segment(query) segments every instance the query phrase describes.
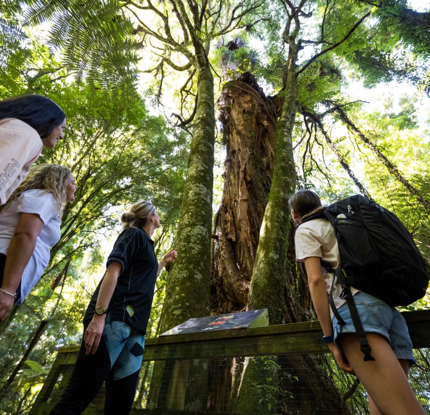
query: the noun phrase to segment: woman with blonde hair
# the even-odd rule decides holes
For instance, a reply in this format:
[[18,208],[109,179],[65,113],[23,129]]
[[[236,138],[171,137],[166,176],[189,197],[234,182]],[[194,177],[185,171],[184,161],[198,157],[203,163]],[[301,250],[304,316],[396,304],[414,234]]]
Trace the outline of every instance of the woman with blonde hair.
[[154,251],[154,242],[151,238],[155,230],[161,226],[158,214],[154,206],[149,201],[140,201],[133,205],[130,210],[122,215],[123,230],[117,239],[107,261],[107,270],[95,292],[87,309],[84,319],[84,336],[74,370],[65,391],[51,413],[64,415],[81,414],[98,393],[104,381],[106,381],[106,393],[104,414],[125,415],[129,413],[134,397],[144,349],[144,337],[151,309],[156,278],[166,264],[175,260],[177,254],[176,250],[170,250],[158,263]]
[[14,304],[21,304],[40,278],[47,266],[50,258],[50,250],[60,239],[61,216],[64,205],[68,202],[73,201],[76,188],[73,176],[68,168],[59,165],[51,164],[44,164],[33,167],[23,182],[12,194],[6,204],[0,207],[0,321],[4,321],[7,317]]

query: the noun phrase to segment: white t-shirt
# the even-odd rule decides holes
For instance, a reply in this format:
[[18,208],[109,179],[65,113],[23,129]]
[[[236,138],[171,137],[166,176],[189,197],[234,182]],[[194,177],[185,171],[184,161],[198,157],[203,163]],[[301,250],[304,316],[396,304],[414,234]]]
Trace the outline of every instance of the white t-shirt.
[[[295,241],[296,261],[302,262],[309,257],[319,257],[323,261],[329,264],[334,269],[340,265],[340,259],[339,250],[336,237],[332,226],[329,221],[322,219],[315,219],[300,225],[297,230],[295,236]],[[335,277],[335,283],[333,287],[333,299],[337,309],[347,301],[340,298],[342,289],[335,276],[334,273],[328,273],[324,267],[321,267],[323,276],[326,283],[327,292],[330,293],[333,280]],[[359,291],[351,286],[351,293],[354,295]]]
[[5,204],[10,195],[20,184],[28,173],[32,163],[36,161],[40,154],[43,146],[41,138],[35,129],[21,120],[9,118],[0,120],[0,205]]
[[59,240],[61,235],[60,232],[61,221],[59,217],[59,211],[52,193],[45,190],[33,189],[26,191],[18,198],[12,201],[0,215],[0,253],[7,255],[7,252],[21,213],[28,213],[37,214],[43,222],[44,226],[37,238],[35,249],[23,273],[21,283],[21,298],[16,302],[20,305],[40,278],[49,263],[50,255],[50,250]]

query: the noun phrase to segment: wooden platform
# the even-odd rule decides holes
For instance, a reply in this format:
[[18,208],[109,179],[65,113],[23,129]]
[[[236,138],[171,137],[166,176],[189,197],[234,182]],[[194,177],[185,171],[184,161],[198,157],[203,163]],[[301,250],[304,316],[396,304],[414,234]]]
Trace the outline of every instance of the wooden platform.
[[[301,354],[314,354],[327,353],[329,348],[321,341],[322,333],[319,322],[312,322],[287,324],[248,329],[241,329],[167,336],[147,340],[145,346],[144,361],[174,361],[179,360],[250,356],[275,356]],[[59,397],[66,386],[78,354],[79,346],[72,346],[59,349],[57,358],[29,415],[43,415],[47,414]],[[430,310],[402,313],[408,323],[414,348],[430,348]],[[158,410],[134,410],[130,414],[167,414],[174,415],[185,413],[166,409]],[[103,390],[100,397],[96,398],[92,406],[85,411],[84,415],[101,414],[102,402]],[[190,415],[194,412],[186,412]]]

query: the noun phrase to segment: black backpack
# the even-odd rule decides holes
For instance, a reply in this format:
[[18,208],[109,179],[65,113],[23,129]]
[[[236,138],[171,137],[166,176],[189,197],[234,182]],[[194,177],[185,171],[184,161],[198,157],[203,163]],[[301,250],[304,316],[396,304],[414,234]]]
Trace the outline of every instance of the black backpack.
[[[342,296],[347,302],[360,343],[361,349],[365,355],[364,360],[374,360],[358,315],[350,288],[350,286],[376,297],[382,300],[390,306],[406,306],[421,298],[425,295],[429,282],[429,275],[422,257],[410,234],[396,215],[370,200],[360,195],[355,195],[331,205],[317,214],[305,217],[302,223],[319,218],[323,218],[329,220],[333,227],[338,242],[341,264],[336,270],[332,270],[328,264],[322,264],[329,272],[334,271],[342,288]],[[330,293],[330,305],[341,326],[345,324],[337,311]]]

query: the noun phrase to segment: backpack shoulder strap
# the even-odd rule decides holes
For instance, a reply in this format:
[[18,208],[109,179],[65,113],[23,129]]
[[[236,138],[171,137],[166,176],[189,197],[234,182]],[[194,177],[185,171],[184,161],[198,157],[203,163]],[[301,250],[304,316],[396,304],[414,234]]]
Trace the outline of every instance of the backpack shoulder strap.
[[[342,293],[341,298],[346,300],[354,327],[359,341],[361,351],[364,355],[364,361],[373,361],[375,360],[371,353],[372,350],[367,340],[366,334],[363,327],[350,287],[346,281],[345,275],[341,267],[339,267],[334,270],[338,281],[342,288]],[[335,306],[333,296],[334,278],[329,297],[329,302],[333,312],[338,321],[338,324],[342,326],[346,324],[344,320],[343,320]]]
[[321,210],[311,215],[305,216],[302,220],[301,224],[308,222],[312,220],[319,219],[323,219],[328,220],[325,214],[325,210],[327,209],[321,209]]

